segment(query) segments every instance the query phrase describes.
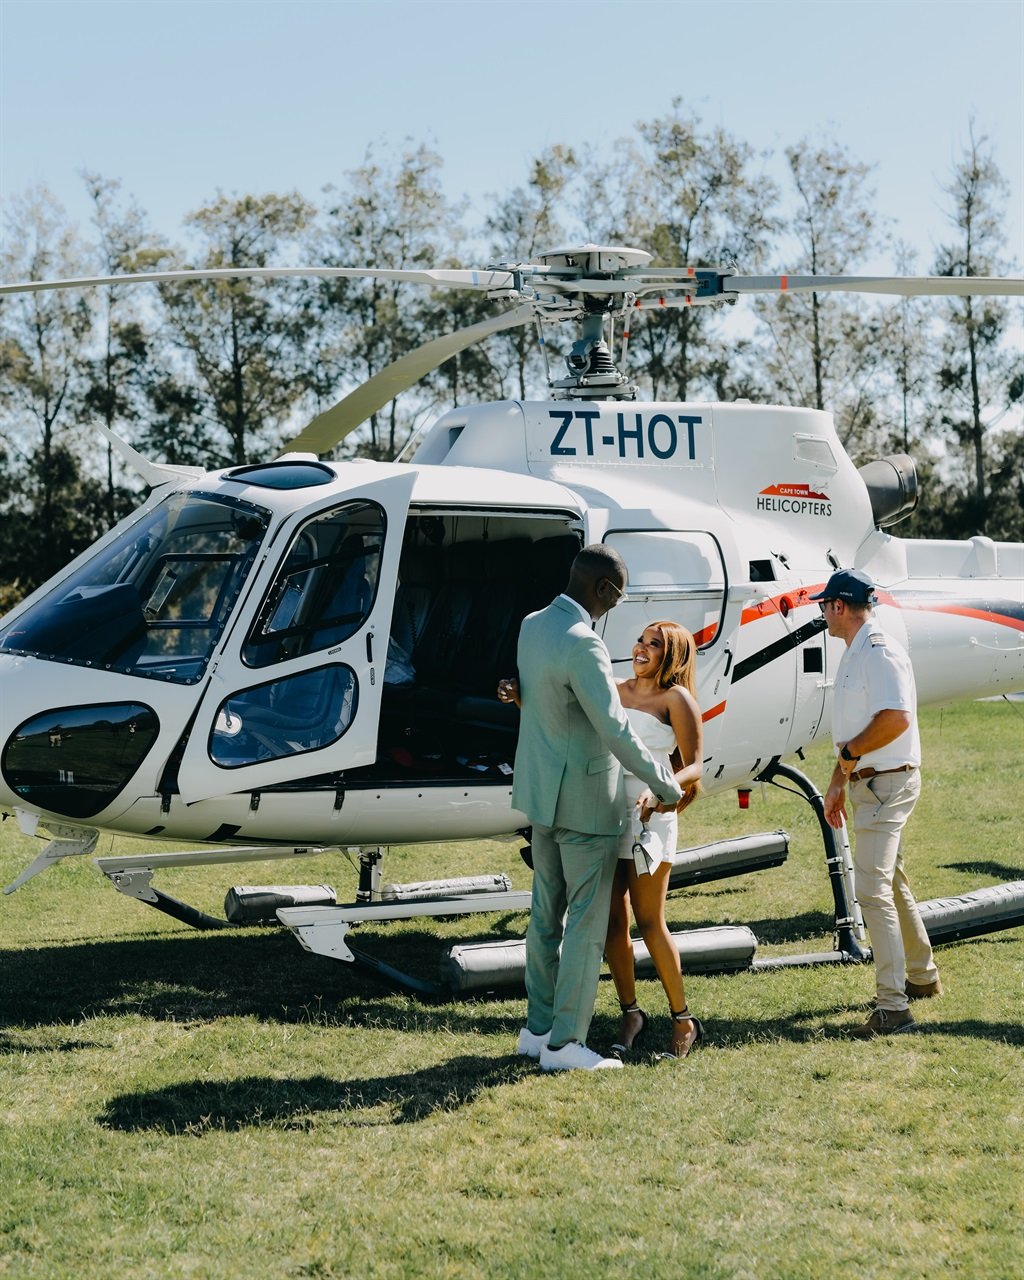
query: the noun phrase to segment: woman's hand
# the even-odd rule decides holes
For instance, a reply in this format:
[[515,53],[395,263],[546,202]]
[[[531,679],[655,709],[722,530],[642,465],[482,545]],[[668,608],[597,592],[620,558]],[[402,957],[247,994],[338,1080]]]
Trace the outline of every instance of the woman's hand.
[[519,683],[516,678],[504,678],[499,681],[497,688],[497,698],[504,703],[512,703],[521,708],[521,701]]
[[651,790],[647,789],[637,798],[636,807],[639,811],[641,822],[646,823],[653,812],[663,813],[672,812],[675,808],[675,804],[662,804]]

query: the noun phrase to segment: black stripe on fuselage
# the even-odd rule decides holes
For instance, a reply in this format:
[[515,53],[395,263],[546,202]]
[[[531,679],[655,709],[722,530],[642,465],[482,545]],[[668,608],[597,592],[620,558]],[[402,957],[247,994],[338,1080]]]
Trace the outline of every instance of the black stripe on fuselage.
[[820,617],[807,623],[785,636],[737,663],[734,669],[731,683],[735,683],[821,634],[826,626],[824,619]]

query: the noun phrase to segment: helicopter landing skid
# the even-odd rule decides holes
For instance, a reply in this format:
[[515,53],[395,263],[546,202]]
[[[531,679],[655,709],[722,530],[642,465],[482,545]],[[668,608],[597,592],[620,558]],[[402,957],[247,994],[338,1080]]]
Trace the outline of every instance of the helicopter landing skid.
[[305,951],[334,960],[344,961],[365,969],[373,976],[412,994],[433,999],[451,996],[450,988],[408,974],[349,946],[346,937],[353,925],[361,920],[383,921],[414,918],[418,916],[441,917],[492,911],[529,911],[531,892],[523,889],[426,899],[421,901],[365,902],[334,906],[287,907],[278,909],[277,918],[292,931]]
[[191,851],[159,852],[97,858],[93,861],[120,893],[138,900],[194,928],[208,930],[237,927],[232,921],[213,916],[155,888],[152,883],[155,872],[160,869],[277,859],[291,859],[322,854],[326,850],[320,846],[246,846]]
[[[281,907],[276,912],[277,921],[291,929],[305,950],[355,965],[386,984],[426,999],[438,998],[450,993],[438,984],[405,973],[376,958],[350,947],[344,939],[353,925],[366,920],[382,921],[460,915],[490,911],[529,911],[531,891],[509,889],[507,876],[486,876],[403,885],[380,885],[384,850],[379,847],[359,850],[360,878],[357,901],[349,904]],[[199,930],[236,928],[258,922],[215,917],[154,887],[153,876],[160,869],[305,857],[326,853],[324,846],[246,846],[187,851],[159,852],[98,858],[93,861],[118,891]]]

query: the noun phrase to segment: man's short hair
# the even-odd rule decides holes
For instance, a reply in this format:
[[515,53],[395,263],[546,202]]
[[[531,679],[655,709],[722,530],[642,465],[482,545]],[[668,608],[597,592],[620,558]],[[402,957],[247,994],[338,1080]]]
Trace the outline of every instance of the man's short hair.
[[604,577],[627,579],[627,571],[625,563],[619,553],[605,544],[595,543],[584,547],[575,557],[572,568],[573,574],[579,574],[593,583]]

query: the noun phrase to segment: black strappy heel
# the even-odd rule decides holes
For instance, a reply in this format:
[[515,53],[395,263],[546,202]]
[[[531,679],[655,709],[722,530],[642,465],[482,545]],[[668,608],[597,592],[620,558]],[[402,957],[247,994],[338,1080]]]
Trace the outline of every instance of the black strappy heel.
[[670,1050],[658,1055],[659,1059],[667,1059],[680,1060],[685,1058],[695,1049],[700,1047],[704,1038],[704,1027],[702,1021],[689,1013],[688,1006],[679,1011],[671,1011],[671,1016],[674,1023],[681,1023],[687,1021],[692,1022],[695,1030],[694,1036],[683,1052],[677,1053]]
[[641,1017],[641,1025],[628,1044],[618,1042],[611,1045],[609,1055],[623,1061],[632,1056],[646,1032],[649,1019],[645,1011],[634,1001],[627,1005],[620,1003],[620,1008],[623,1014],[636,1013]]

